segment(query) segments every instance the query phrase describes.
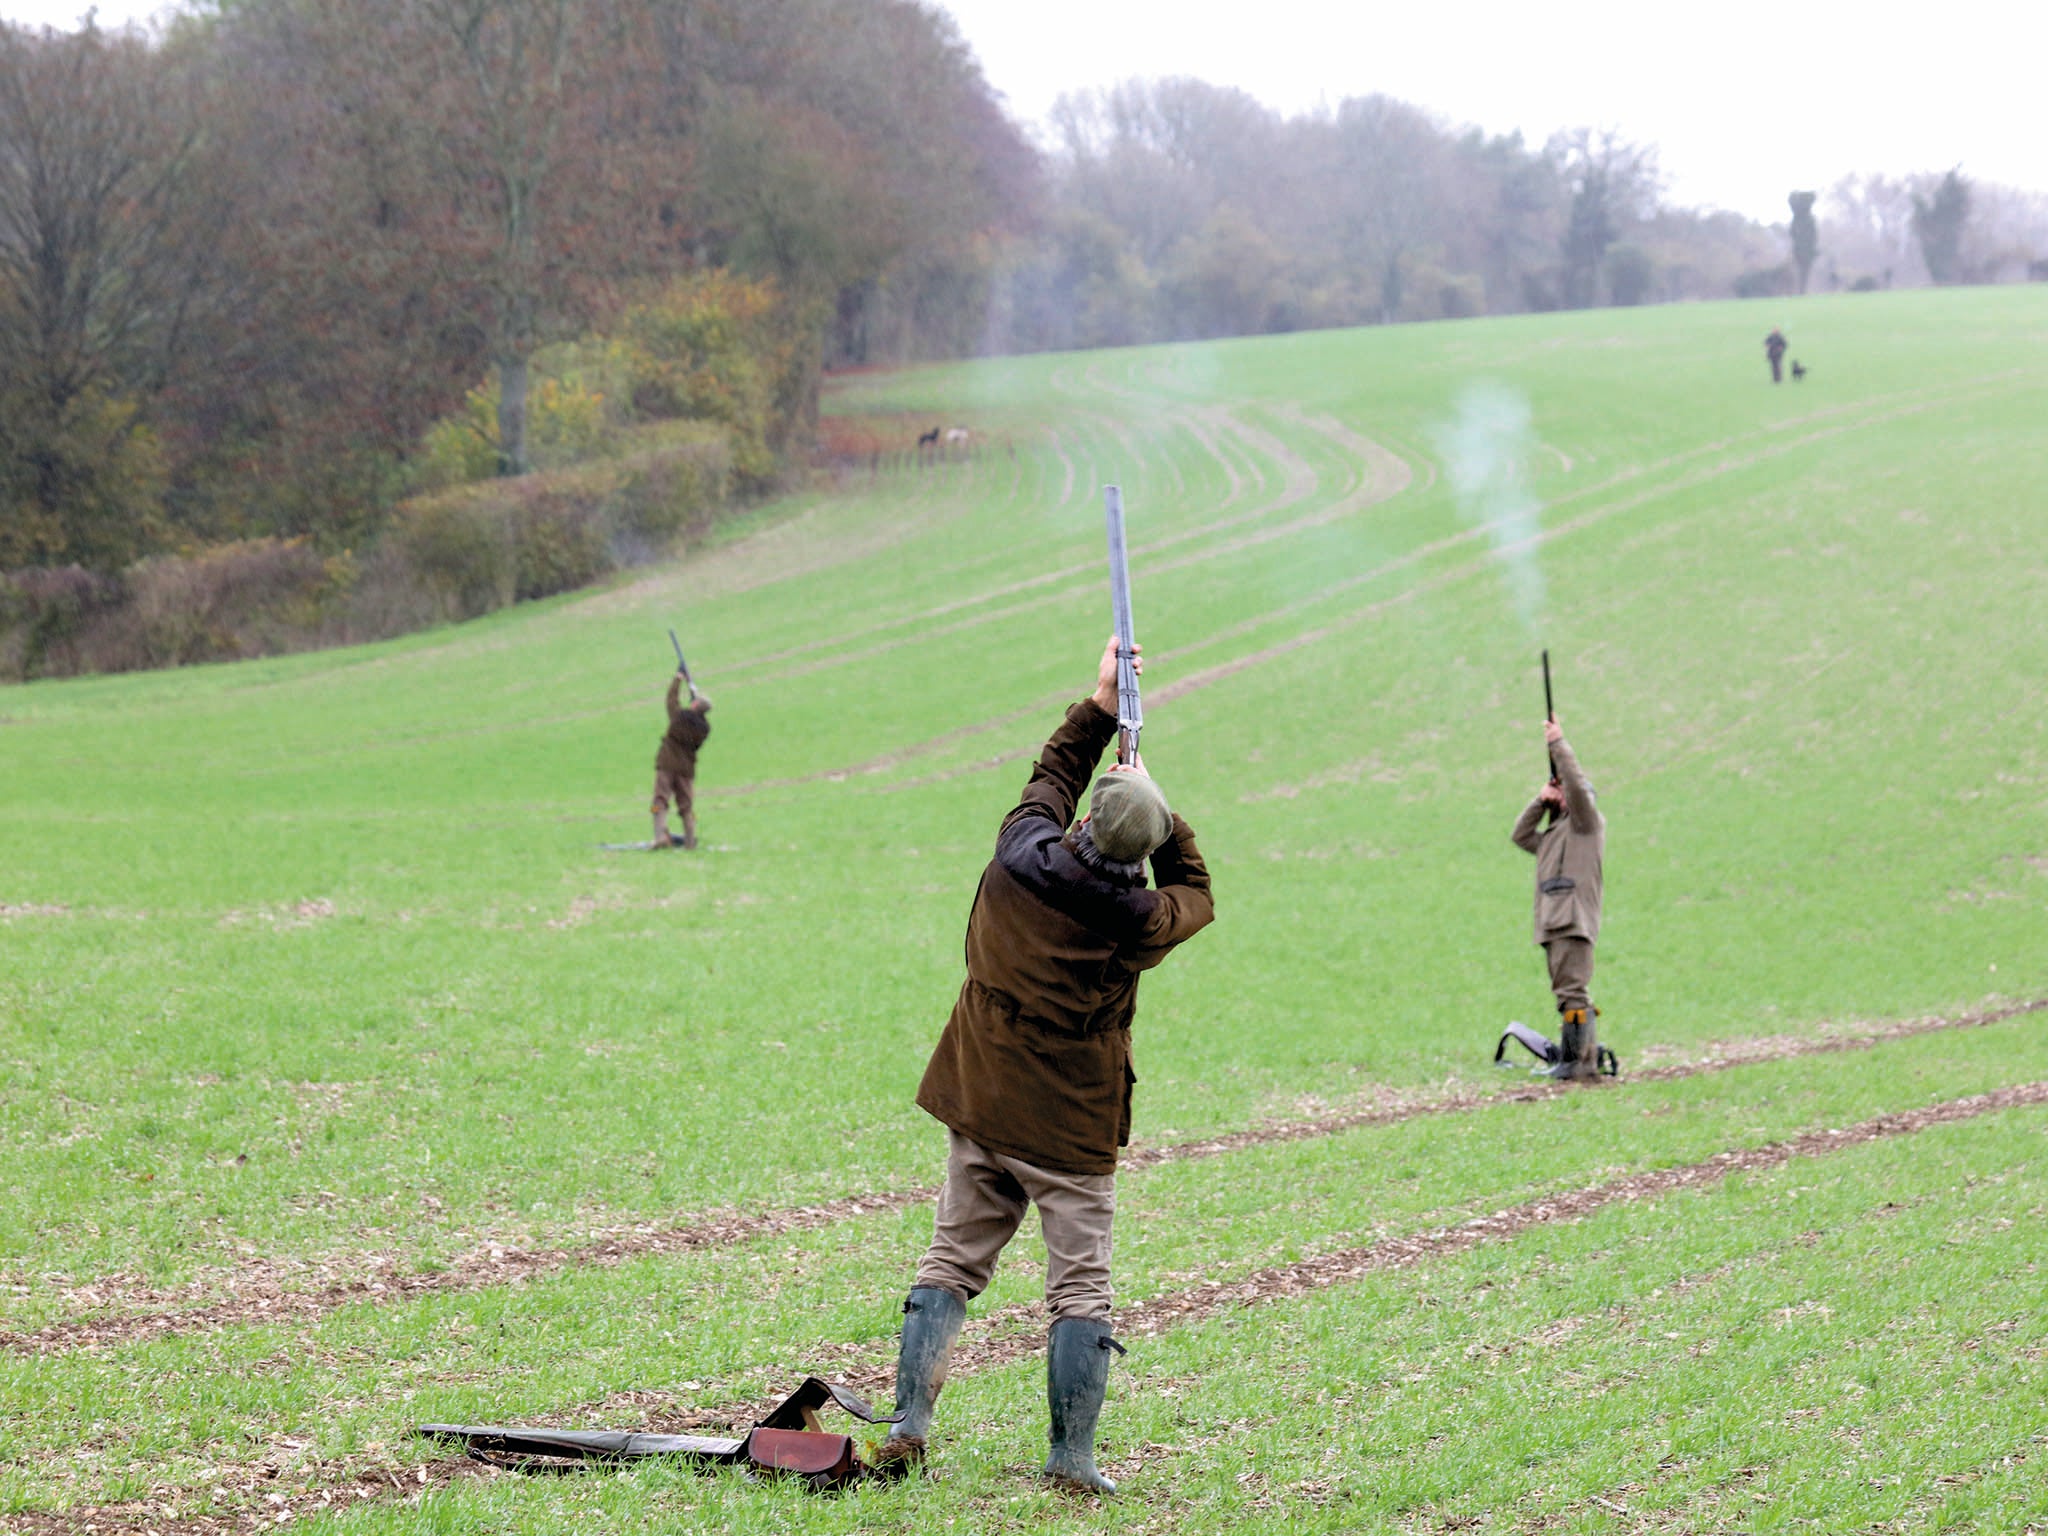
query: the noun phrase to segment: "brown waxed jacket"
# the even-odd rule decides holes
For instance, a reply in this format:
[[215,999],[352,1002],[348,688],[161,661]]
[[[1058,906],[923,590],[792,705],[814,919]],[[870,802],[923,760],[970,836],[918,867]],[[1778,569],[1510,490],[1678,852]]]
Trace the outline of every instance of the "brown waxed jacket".
[[1558,937],[1597,940],[1601,917],[1606,824],[1589,783],[1567,741],[1561,739],[1550,749],[1566,799],[1566,815],[1544,830],[1540,827],[1546,808],[1540,798],[1533,799],[1518,818],[1510,837],[1517,846],[1537,857],[1534,932],[1538,946]]
[[1063,1174],[1111,1174],[1130,1131],[1132,1072],[1130,1034],[1139,975],[1213,919],[1210,880],[1190,827],[1176,814],[1168,840],[1150,856],[1155,889],[1114,882],[1087,869],[1062,842],[1096,765],[1116,731],[1116,718],[1089,699],[1073,705],[1040,756],[1018,805],[1001,823],[995,857],[983,872],[967,927],[965,982],[919,1087],[917,1103],[940,1122],[990,1150]]
[[692,704],[684,706],[680,698],[683,681],[679,674],[670,681],[665,700],[669,725],[661,743],[655,763],[657,771],[687,778],[694,777],[697,751],[708,737],[711,728],[705,713]]

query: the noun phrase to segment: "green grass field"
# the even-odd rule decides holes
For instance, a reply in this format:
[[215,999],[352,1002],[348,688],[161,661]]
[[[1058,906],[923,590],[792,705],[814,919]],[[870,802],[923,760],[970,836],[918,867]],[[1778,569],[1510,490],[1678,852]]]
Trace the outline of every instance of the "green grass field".
[[[828,410],[976,430],[969,460],[888,468],[772,506],[690,561],[599,591],[360,651],[0,691],[0,1529],[201,1532],[312,1524],[337,1531],[882,1529],[2048,1531],[2048,1111],[2037,1098],[1828,1145],[1799,1138],[2048,1080],[2048,987],[2048,625],[2044,625],[2048,290],[2037,287],[1594,312],[935,367],[839,380]],[[958,984],[966,904],[1031,752],[1088,680],[1109,621],[1099,510],[1103,482],[1124,486],[1147,675],[1147,762],[1202,837],[1219,920],[1143,984],[1135,1141],[1146,1151],[1371,1109],[1428,1114],[1145,1161],[1123,1177],[1116,1272],[1133,1352],[1113,1378],[1102,1456],[1125,1495],[1103,1506],[1045,1492],[1035,1243],[1013,1246],[939,1411],[937,1478],[830,1499],[668,1469],[554,1480],[465,1475],[406,1429],[428,1419],[676,1426],[739,1421],[811,1367],[881,1389],[944,1141],[910,1096]],[[1504,1022],[1551,1018],[1512,819],[1541,776],[1539,646],[1557,661],[1560,711],[1611,820],[1597,991],[1620,1085],[1534,1094],[1489,1059]],[[597,844],[641,838],[673,624],[716,707],[699,783],[700,854],[605,854]],[[1528,402],[1534,527],[1505,538],[1457,494],[1452,427],[1475,385]],[[1813,376],[1773,390],[1759,354],[1776,322]],[[1345,1258],[1422,1240],[1410,1263]],[[1717,1163],[1785,1142],[1796,1157]]]

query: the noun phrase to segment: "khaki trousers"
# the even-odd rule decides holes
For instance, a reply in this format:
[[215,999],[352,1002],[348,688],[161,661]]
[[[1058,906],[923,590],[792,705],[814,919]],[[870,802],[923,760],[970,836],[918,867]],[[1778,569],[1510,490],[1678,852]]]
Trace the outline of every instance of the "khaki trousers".
[[1028,1205],[1037,1205],[1047,1253],[1046,1302],[1053,1321],[1069,1318],[1108,1321],[1111,1315],[1111,1231],[1115,1202],[1114,1174],[1078,1175],[1054,1172],[988,1150],[949,1129],[949,1154],[932,1243],[917,1267],[915,1284],[945,1288],[972,1299],[987,1287],[1001,1251],[1017,1231]]
[[688,818],[693,812],[693,775],[680,775],[657,769],[650,809],[656,815],[665,814],[672,801],[677,815]]
[[1548,963],[1550,980],[1559,1011],[1590,1006],[1589,989],[1593,967],[1594,947],[1592,942],[1583,938],[1560,938],[1546,941],[1544,947]]

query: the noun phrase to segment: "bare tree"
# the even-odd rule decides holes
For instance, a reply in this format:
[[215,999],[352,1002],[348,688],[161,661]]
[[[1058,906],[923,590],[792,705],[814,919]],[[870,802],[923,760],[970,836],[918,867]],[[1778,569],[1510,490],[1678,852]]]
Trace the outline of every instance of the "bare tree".
[[1962,250],[1963,265],[1978,281],[1991,282],[2048,278],[2048,194],[1979,181],[1972,183],[1970,216]]
[[1332,123],[1335,153],[1325,194],[1340,216],[1339,242],[1348,257],[1366,268],[1378,286],[1378,319],[1387,324],[1399,319],[1404,300],[1404,265],[1413,254],[1439,236],[1446,202],[1439,178],[1445,161],[1445,135],[1423,111],[1383,95],[1344,100]]
[[1830,188],[1820,207],[1829,222],[1831,265],[1861,273],[1850,282],[1885,287],[1923,283],[1927,278],[1912,228],[1913,189],[1908,182],[1875,174],[1843,177]]
[[1914,192],[1912,226],[1930,275],[1936,284],[1947,284],[1965,280],[1961,254],[1971,207],[1971,186],[1956,167],[1947,172],[1931,190],[1931,195]]
[[0,23],[0,390],[5,392],[16,536],[5,541],[15,554],[117,565],[146,546],[152,509],[142,486],[122,482],[148,470],[128,452],[146,426],[146,407],[178,368],[193,330],[228,300],[231,281],[215,255],[230,204],[202,160],[202,104],[169,62],[133,35],[103,33],[90,23],[76,34],[38,33]]
[[1599,274],[1608,247],[1654,213],[1662,182],[1654,148],[1623,140],[1616,131],[1582,128],[1554,135],[1545,151],[1558,166],[1570,203],[1562,244],[1564,302],[1567,307],[1588,307],[1597,301]]

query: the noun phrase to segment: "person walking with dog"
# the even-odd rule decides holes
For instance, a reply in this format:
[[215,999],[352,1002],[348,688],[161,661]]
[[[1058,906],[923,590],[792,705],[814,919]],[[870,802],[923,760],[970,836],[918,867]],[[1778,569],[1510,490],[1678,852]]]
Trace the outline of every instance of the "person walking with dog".
[[1563,1024],[1559,1055],[1549,1074],[1559,1079],[1588,1079],[1598,1077],[1597,1008],[1591,1003],[1590,988],[1601,915],[1606,824],[1592,787],[1555,719],[1544,722],[1544,734],[1554,774],[1523,810],[1510,833],[1514,845],[1536,857],[1534,939],[1546,954],[1550,982]]
[[1780,329],[1774,327],[1765,338],[1765,349],[1773,384],[1782,383],[1783,372],[1782,363],[1788,348],[1787,340]]
[[1004,817],[967,920],[965,980],[922,1079],[916,1102],[947,1128],[948,1160],[933,1235],[906,1301],[895,1389],[899,1422],[877,1453],[877,1463],[901,1472],[923,1460],[930,1422],[970,1300],[983,1291],[1030,1204],[1038,1207],[1047,1254],[1049,1452],[1045,1475],[1086,1492],[1114,1492],[1095,1465],[1095,1434],[1116,1342],[1111,1335],[1111,1238],[1118,1153],[1129,1139],[1133,1083],[1131,1035],[1140,976],[1213,920],[1210,878],[1192,832],[1139,761],[1116,765],[1094,780],[1087,816],[1074,820],[1080,796],[1118,729],[1117,650],[1113,637],[1101,658],[1094,694],[1072,705],[1039,756],[1018,804]]

